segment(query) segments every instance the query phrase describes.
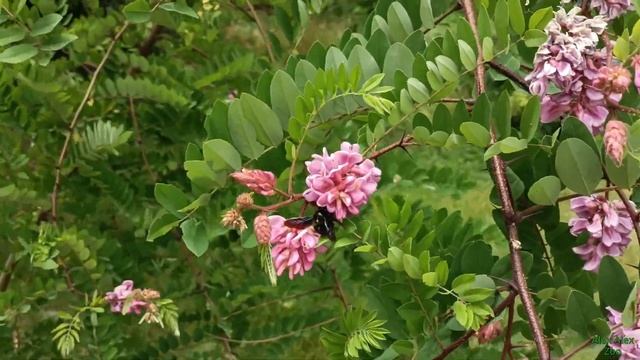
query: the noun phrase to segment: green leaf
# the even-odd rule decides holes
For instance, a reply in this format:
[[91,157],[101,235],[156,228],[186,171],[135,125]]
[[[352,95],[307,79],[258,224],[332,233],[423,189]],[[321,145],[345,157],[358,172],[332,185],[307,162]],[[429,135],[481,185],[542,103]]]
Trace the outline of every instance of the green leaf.
[[52,13],[44,16],[36,20],[33,25],[30,35],[34,37],[47,34],[51,32],[63,18],[60,14]]
[[460,125],[460,131],[467,141],[472,144],[483,148],[487,146],[490,142],[490,134],[488,130],[480,124],[473,122],[465,122]]
[[360,87],[364,82],[380,72],[380,69],[375,59],[372,54],[368,52],[364,46],[357,44],[352,50],[347,61],[347,69],[350,74],[359,66],[362,74],[359,84]]
[[482,45],[483,59],[486,61],[493,59],[494,55],[494,44],[492,39],[488,37],[483,39]]
[[0,63],[16,64],[27,60],[38,54],[38,51],[33,45],[29,44],[20,44],[7,48],[0,53]]
[[156,217],[152,222],[149,229],[147,236],[146,241],[152,241],[159,237],[164,235],[178,225],[180,221],[177,217],[167,213],[161,212]]
[[455,317],[455,318],[463,327],[467,328],[468,320],[468,315],[467,308],[465,304],[458,300],[454,303],[452,307]]
[[476,276],[473,274],[463,274],[458,276],[453,280],[452,285],[452,290],[457,293],[458,293],[464,290],[469,286],[475,282]]
[[501,48],[507,44],[509,37],[509,22],[510,18],[509,9],[506,0],[497,0],[494,11],[494,16],[493,20],[495,25],[495,29],[498,40],[501,45]]
[[533,29],[544,30],[548,22],[552,19],[554,15],[552,7],[544,7],[546,8],[539,9],[533,13],[529,19],[529,29]]
[[547,35],[541,30],[535,29],[528,29],[524,34],[523,38],[527,47],[538,47],[544,43],[545,43],[547,39]]
[[273,110],[278,116],[282,127],[287,128],[290,117],[295,114],[295,106],[296,100],[300,92],[297,87],[294,80],[285,72],[279,69],[275,74],[270,85],[270,97]]
[[613,161],[610,157],[606,156],[605,161],[605,166],[606,172],[610,180],[617,186],[624,188],[631,188],[637,181],[640,177],[640,161],[630,156],[625,157],[620,167]]
[[333,247],[337,249],[338,248],[339,248],[351,245],[356,243],[360,240],[353,238],[341,238],[336,241]]
[[409,94],[413,100],[417,103],[426,103],[429,99],[429,95],[427,87],[421,82],[415,78],[409,78],[407,81],[407,87]]
[[402,250],[396,247],[391,247],[388,251],[387,256],[388,262],[390,267],[395,271],[403,271],[404,268],[403,257],[404,254]]
[[22,27],[15,25],[9,27],[0,29],[0,46],[4,46],[24,39],[26,32]]
[[443,55],[438,55],[435,60],[441,75],[445,80],[450,81],[457,81],[459,77],[457,66],[453,60]]
[[128,21],[132,23],[143,23],[149,21],[151,17],[151,8],[146,0],[136,0],[124,6],[123,11]]
[[429,100],[430,103],[434,103],[446,97],[452,93],[458,86],[458,82],[456,81],[452,81],[446,83],[439,89],[432,94]]
[[46,51],[56,51],[61,49],[78,38],[76,35],[67,33],[63,33],[59,34],[56,34],[48,37],[43,43],[40,48],[41,50]]
[[208,249],[209,243],[207,234],[206,229],[202,223],[194,219],[188,219],[181,224],[182,238],[186,246],[195,256],[199,257]]
[[422,280],[425,285],[432,287],[437,287],[439,283],[438,278],[438,274],[435,272],[427,272],[429,273],[424,273],[422,276]]
[[598,289],[600,300],[605,304],[612,307],[618,311],[622,312],[625,307],[627,297],[628,297],[632,287],[629,282],[626,273],[620,263],[610,256],[605,256],[602,260],[598,272]]
[[492,116],[495,127],[497,134],[496,134],[498,139],[503,139],[511,135],[511,107],[509,95],[505,89],[500,95],[492,110]]
[[480,288],[472,288],[459,293],[459,295],[464,301],[469,302],[476,302],[483,301],[493,295],[495,291],[494,289]]
[[476,65],[476,55],[474,51],[469,44],[462,40],[458,40],[458,44],[460,55],[461,64],[462,63],[466,70],[471,71],[475,69]]
[[190,202],[186,195],[180,189],[173,185],[161,183],[156,183],[154,190],[154,195],[157,202],[176,216],[180,216],[179,211],[181,209],[188,205]]
[[615,57],[619,59],[623,62],[628,58],[631,50],[630,45],[628,38],[629,38],[629,34],[626,28],[621,35],[616,38],[615,44],[613,48],[613,53]]
[[420,0],[420,18],[422,22],[422,26],[426,29],[430,29],[434,27],[434,18],[431,4],[431,0]]
[[540,120],[540,100],[538,96],[533,96],[528,102],[523,111],[521,119],[521,124],[520,128],[521,132],[521,136],[529,141],[533,139],[538,128]]
[[557,150],[555,162],[556,171],[560,179],[568,188],[577,193],[585,195],[590,195],[599,183],[603,175],[599,158],[590,146],[581,140],[576,138],[570,138],[561,142]]
[[383,85],[394,85],[395,75],[396,71],[400,71],[407,77],[411,77],[413,70],[414,56],[410,49],[405,45],[401,43],[393,43],[387,52],[384,59],[383,71],[385,76]]
[[280,121],[275,113],[263,102],[259,99],[249,94],[243,93],[240,98],[240,102],[242,105],[242,113],[244,118],[252,123],[254,128],[256,131],[258,141],[265,145],[275,146],[279,145],[283,138],[283,131]]
[[420,269],[420,264],[418,258],[409,254],[403,254],[403,258],[402,258],[404,270],[411,278],[415,279],[419,279],[422,277],[422,273]]
[[232,145],[225,141],[220,139],[213,139],[203,143],[203,150],[204,160],[213,163],[213,170],[220,170],[228,168],[230,169],[237,170],[242,166],[241,157],[237,150]]
[[188,16],[197,19],[200,17],[197,14],[192,8],[188,6],[184,0],[179,0],[176,2],[172,2],[161,4],[160,8],[166,11],[173,12]]
[[528,195],[529,198],[533,203],[541,205],[555,205],[561,190],[561,182],[557,177],[553,176],[547,176],[540,179],[533,184],[529,190]]
[[517,34],[522,35],[525,30],[525,21],[523,11],[520,0],[509,0],[508,4],[509,12],[509,18],[511,26]]
[[443,260],[436,265],[435,272],[437,275],[437,283],[443,286],[445,285],[448,279],[449,273],[449,267],[447,262]]
[[591,324],[592,319],[599,318],[603,316],[592,298],[576,289],[570,293],[567,304],[566,315],[566,319],[568,326],[586,338],[594,334],[595,332]]
[[404,40],[412,31],[413,33],[413,28],[410,17],[404,7],[398,2],[392,2],[388,9],[387,16],[387,21],[389,26],[391,39],[396,42],[400,42]]
[[229,106],[228,119],[228,126],[231,139],[236,148],[245,156],[252,159],[258,158],[264,149],[264,148],[261,144],[257,142],[257,138],[256,131],[252,123],[243,115],[243,107],[240,101],[235,101]]
[[202,192],[206,192],[211,190],[218,186],[224,185],[226,178],[226,173],[215,173],[205,161],[199,160],[190,160],[184,162],[184,168],[187,172],[187,177],[191,180],[192,184]]

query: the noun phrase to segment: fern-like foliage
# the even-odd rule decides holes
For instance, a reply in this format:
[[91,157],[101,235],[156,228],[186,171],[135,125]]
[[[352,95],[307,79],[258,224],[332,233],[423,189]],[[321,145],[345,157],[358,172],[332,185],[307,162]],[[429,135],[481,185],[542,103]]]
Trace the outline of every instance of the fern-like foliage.
[[126,143],[133,132],[125,130],[123,125],[113,126],[110,121],[97,121],[91,126],[87,127],[77,143],[75,147],[75,154],[77,158],[81,158],[89,160],[93,160],[104,159],[109,154],[119,156],[118,147]]
[[390,332],[383,327],[385,321],[376,319],[376,313],[370,313],[361,308],[357,308],[347,312],[343,320],[342,325],[344,333],[336,332],[325,329],[321,340],[329,352],[332,359],[349,358],[359,358],[359,352],[363,350],[368,353],[372,352],[372,348],[383,349],[382,343],[385,339],[385,335]]
[[163,104],[166,104],[177,107],[183,107],[188,105],[189,101],[185,96],[166,86],[161,84],[157,84],[146,78],[139,79],[128,76],[127,77],[114,79],[106,79],[103,85],[97,88],[97,92],[98,96],[109,97],[117,97],[147,100]]
[[75,347],[76,343],[80,342],[79,332],[82,325],[79,316],[72,316],[66,313],[60,313],[59,317],[64,321],[52,330],[53,337],[52,340],[56,342],[56,346],[63,358],[68,357]]

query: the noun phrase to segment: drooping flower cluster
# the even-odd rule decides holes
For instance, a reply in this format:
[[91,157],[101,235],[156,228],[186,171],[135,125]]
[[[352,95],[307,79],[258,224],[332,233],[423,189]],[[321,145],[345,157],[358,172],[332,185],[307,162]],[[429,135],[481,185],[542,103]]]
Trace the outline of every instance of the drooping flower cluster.
[[599,14],[604,16],[609,19],[613,19],[628,11],[632,9],[633,5],[631,0],[591,0],[590,4],[591,8],[597,10]]
[[618,102],[626,89],[624,77],[625,73],[618,67],[605,67],[607,58],[606,50],[597,48],[599,36],[606,28],[607,24],[603,16],[588,18],[579,14],[580,9],[576,7],[567,13],[560,8],[545,29],[548,39],[538,50],[534,62],[534,70],[526,77],[530,84],[530,91],[534,94],[542,97],[541,121],[545,123],[552,122],[565,114],[574,114],[594,133],[599,133],[603,130],[605,121],[608,115],[607,102]]
[[627,143],[628,133],[626,125],[622,122],[617,120],[609,120],[606,126],[604,136],[604,144],[607,155],[615,162],[617,166],[621,166],[624,157],[625,147]]
[[636,325],[632,328],[625,328],[622,324],[622,313],[610,307],[607,307],[608,315],[608,324],[611,330],[611,334],[608,343],[609,347],[620,354],[619,360],[631,360],[640,359],[640,329]]
[[488,343],[492,341],[501,335],[502,331],[502,324],[498,321],[493,321],[483,326],[476,332],[476,336],[480,344],[484,344]]
[[587,243],[573,248],[573,251],[585,261],[584,269],[590,271],[597,270],[603,257],[608,255],[613,256],[621,255],[630,242],[630,235],[633,228],[633,222],[621,200],[608,201],[604,196],[591,196],[575,197],[571,202],[571,209],[577,215],[569,223],[571,234],[577,236],[585,232],[590,234]]
[[307,189],[303,194],[306,200],[326,209],[333,214],[337,220],[341,221],[349,215],[357,215],[362,207],[377,188],[381,175],[381,171],[370,159],[364,159],[360,152],[359,145],[343,142],[339,151],[329,154],[324,147],[322,155],[313,154],[313,160],[305,162],[309,173],[306,179]]
[[105,300],[110,304],[112,312],[121,313],[127,301],[131,301],[127,313],[134,313],[138,315],[150,305],[143,299],[152,298],[158,298],[159,294],[156,290],[146,289],[142,290],[134,288],[134,284],[132,280],[124,280],[122,284],[115,287],[113,291],[106,293]]
[[316,258],[317,253],[323,253],[327,249],[323,246],[319,246],[319,241],[320,235],[316,232],[312,226],[300,229],[289,227],[285,225],[285,218],[277,215],[269,216],[269,223],[271,230],[270,244],[273,246],[271,252],[277,275],[281,276],[287,268],[290,280],[296,275],[304,275],[305,272],[310,270]]
[[274,173],[268,171],[247,169],[244,168],[239,171],[234,172],[230,175],[234,180],[261,195],[270,196],[275,194],[276,180]]

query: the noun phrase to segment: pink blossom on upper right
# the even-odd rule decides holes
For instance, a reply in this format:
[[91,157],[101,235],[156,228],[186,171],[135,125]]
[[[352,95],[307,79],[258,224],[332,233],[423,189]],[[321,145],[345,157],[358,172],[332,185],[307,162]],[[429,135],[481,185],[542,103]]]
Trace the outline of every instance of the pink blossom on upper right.
[[608,201],[602,194],[575,198],[571,200],[571,209],[577,215],[569,221],[571,235],[577,236],[585,232],[590,234],[587,243],[573,248],[573,251],[585,261],[584,269],[590,271],[596,271],[599,267],[601,261],[604,256],[620,256],[629,244],[631,240],[630,235],[633,228],[633,222],[623,202],[619,200]]
[[366,204],[370,196],[376,191],[381,175],[381,170],[369,159],[364,159],[360,152],[359,145],[343,142],[339,151],[329,154],[324,147],[322,155],[314,154],[312,160],[305,162],[309,173],[306,179],[308,189],[304,191],[303,195],[306,200],[326,209],[333,214],[339,222],[350,215],[357,215],[361,207]]

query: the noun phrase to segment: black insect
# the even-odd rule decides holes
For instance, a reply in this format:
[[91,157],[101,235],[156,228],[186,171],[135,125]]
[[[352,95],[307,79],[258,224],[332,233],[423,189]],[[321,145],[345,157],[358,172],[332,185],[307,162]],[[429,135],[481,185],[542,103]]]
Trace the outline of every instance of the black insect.
[[301,229],[311,226],[313,226],[316,232],[318,232],[321,236],[325,236],[333,241],[336,241],[335,232],[335,222],[336,220],[333,214],[327,211],[326,208],[317,208],[316,212],[313,216],[292,218],[285,220],[285,225],[292,228]]

